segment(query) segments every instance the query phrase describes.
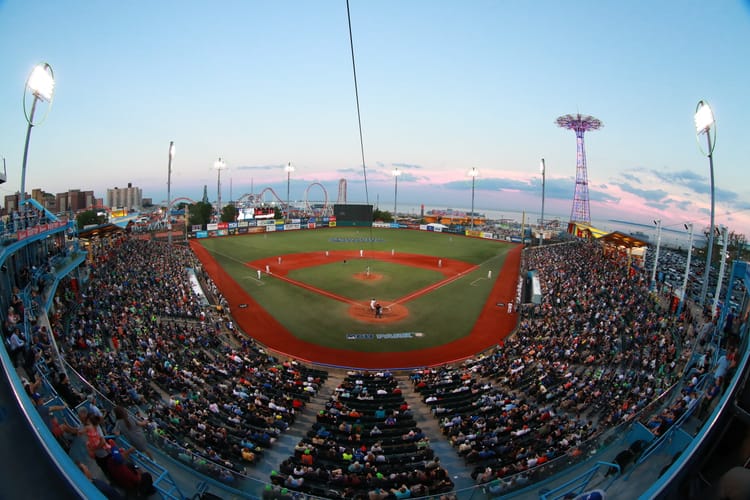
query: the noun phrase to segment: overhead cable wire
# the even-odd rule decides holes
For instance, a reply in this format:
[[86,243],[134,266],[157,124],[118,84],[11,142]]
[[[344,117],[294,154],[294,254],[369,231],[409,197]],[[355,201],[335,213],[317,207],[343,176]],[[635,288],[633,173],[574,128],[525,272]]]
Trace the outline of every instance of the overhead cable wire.
[[349,0],[346,1],[349,36],[353,74],[357,113],[359,133],[359,137],[363,171],[366,201],[367,205],[369,205],[369,198],[367,180],[367,175],[363,139],[362,125],[358,87],[357,75],[353,42],[351,19],[350,13]]

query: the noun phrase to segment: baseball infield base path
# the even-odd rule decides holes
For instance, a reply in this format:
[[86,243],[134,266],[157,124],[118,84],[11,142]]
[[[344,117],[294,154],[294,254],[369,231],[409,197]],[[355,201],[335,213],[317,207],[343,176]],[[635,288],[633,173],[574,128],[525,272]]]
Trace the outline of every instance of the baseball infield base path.
[[[507,308],[500,308],[496,304],[515,301],[520,265],[522,246],[518,245],[509,251],[498,277],[469,335],[460,339],[438,346],[420,350],[367,353],[352,350],[324,347],[298,338],[292,334],[252,298],[215,260],[208,250],[198,240],[192,239],[189,244],[229,304],[233,318],[240,329],[271,350],[305,361],[327,365],[368,369],[390,368],[395,369],[437,365],[465,359],[497,344],[513,330],[517,322],[517,311],[507,312]],[[312,253],[282,255],[285,269],[313,266],[329,262],[334,252],[327,257],[320,252]],[[380,260],[390,260],[407,265],[434,268],[434,258],[422,256],[393,255],[385,253],[376,257]],[[369,310],[369,303],[361,303],[337,296],[330,297],[350,303],[350,314],[355,314],[364,321],[376,320]],[[447,278],[462,274],[475,267],[463,262],[444,259],[442,271]],[[405,311],[398,312],[399,307],[405,308],[402,301],[414,298],[409,296],[388,304],[393,314],[409,314]],[[336,258],[350,256],[352,252],[342,251]],[[247,304],[241,309],[238,304]],[[270,259],[262,259],[264,264]]]

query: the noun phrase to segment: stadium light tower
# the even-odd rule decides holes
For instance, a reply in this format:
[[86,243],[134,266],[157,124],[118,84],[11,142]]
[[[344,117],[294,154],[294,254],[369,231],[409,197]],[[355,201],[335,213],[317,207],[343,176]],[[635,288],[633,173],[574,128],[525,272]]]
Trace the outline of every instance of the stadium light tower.
[[584,133],[590,130],[597,130],[603,126],[602,122],[596,118],[586,115],[579,114],[575,115],[565,115],[557,118],[556,124],[560,127],[575,131],[577,143],[576,180],[574,197],[570,221],[573,222],[582,222],[588,224],[591,222],[589,205],[589,196],[587,174],[587,168],[584,139]]
[[171,178],[172,162],[175,152],[174,141],[170,141],[169,151],[168,156],[168,182],[167,186],[168,190],[167,197],[167,211],[166,215],[168,234],[168,242],[171,246],[172,240],[171,215]]
[[214,163],[214,167],[217,171],[217,213],[218,215],[217,220],[220,220],[221,216],[221,171],[226,168],[226,163],[220,156]]
[[707,140],[707,151],[703,151],[707,156],[709,160],[710,178],[710,221],[708,247],[706,257],[706,261],[700,299],[700,306],[704,305],[710,279],[710,275],[714,242],[715,220],[715,198],[714,177],[713,154],[716,138],[716,130],[713,112],[707,102],[700,100],[697,105],[694,117],[697,137],[705,133]]
[[713,300],[713,306],[711,312],[712,319],[717,314],[720,294],[722,288],[725,270],[726,260],[728,254],[727,250],[728,246],[728,228],[722,224],[720,227],[722,238],[721,246],[722,244],[719,275],[717,280],[717,284]]
[[398,184],[398,179],[402,172],[398,167],[395,167],[391,172],[393,176],[395,181],[394,204],[394,215],[393,213],[394,219],[395,219],[397,211],[397,206]]
[[661,239],[661,219],[654,220],[657,230],[657,243],[655,253],[650,285],[650,291],[654,291],[656,283],[656,273],[659,255]]
[[[38,101],[45,101],[51,104],[54,96],[54,89],[55,83],[53,71],[51,67],[48,63],[41,63],[34,67],[26,82],[24,90],[24,113],[28,124],[23,155],[21,181],[19,203],[19,211],[24,202],[25,194],[25,183],[28,153],[31,131],[36,124],[34,122],[34,117]],[[30,111],[27,112],[26,105],[26,91],[30,91],[33,97]]]
[[295,167],[290,162],[283,168],[287,174],[287,196],[286,217],[287,221],[290,217],[290,179],[291,173],[295,171]]
[[470,218],[471,222],[470,225],[472,231],[474,228],[474,211],[475,189],[475,182],[476,178],[479,174],[479,170],[475,167],[471,167],[473,168],[466,173],[471,177],[472,181],[471,209],[471,213]]
[[546,170],[545,161],[542,157],[540,165],[540,172],[542,176],[542,194],[541,217],[541,222],[540,239],[539,244],[541,247],[543,243],[544,233],[544,217],[545,195],[545,178]]
[[693,235],[694,227],[693,223],[688,223],[690,224],[685,224],[685,229],[689,230],[689,234],[688,251],[685,271],[683,279],[682,291],[679,304],[678,306],[677,315],[679,317],[684,307],[685,297],[687,291],[687,287],[690,269],[692,251]]

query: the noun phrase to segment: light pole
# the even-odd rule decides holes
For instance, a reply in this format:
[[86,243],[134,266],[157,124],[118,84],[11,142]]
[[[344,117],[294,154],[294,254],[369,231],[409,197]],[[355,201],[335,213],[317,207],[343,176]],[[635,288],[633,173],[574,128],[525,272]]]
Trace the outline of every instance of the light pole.
[[189,206],[191,205],[186,204],[185,207],[185,242],[188,243],[188,234],[189,226],[188,228],[189,222]]
[[[715,215],[715,197],[714,180],[713,151],[715,146],[716,132],[715,122],[712,110],[706,101],[700,100],[697,105],[694,118],[696,128],[697,138],[702,134],[705,133],[707,140],[708,150],[703,152],[708,156],[710,171],[710,221],[708,245],[704,275],[700,298],[700,306],[704,305],[710,279],[710,274],[714,241]],[[713,130],[713,141],[711,136]]]
[[172,162],[175,152],[174,141],[170,141],[169,151],[168,156],[168,181],[167,188],[168,186],[166,215],[168,234],[168,242],[171,246],[172,242],[171,217],[170,218],[171,206],[171,178]]
[[653,222],[657,227],[657,244],[655,253],[653,266],[650,284],[650,290],[653,291],[655,290],[656,280],[656,273],[659,255],[660,246],[661,238],[661,221],[662,220],[658,219]]
[[688,252],[685,271],[683,280],[682,291],[679,304],[678,306],[677,315],[679,317],[684,307],[685,297],[687,291],[687,287],[690,269],[692,250],[693,235],[694,225],[691,223],[685,224],[685,228],[690,230],[689,235]]
[[474,210],[475,188],[475,180],[479,173],[478,169],[476,167],[472,167],[472,169],[468,171],[468,175],[471,177],[472,181],[471,212],[470,219],[471,221],[470,226],[472,231],[474,228]]
[[715,317],[717,311],[721,289],[722,288],[726,262],[728,239],[728,227],[721,225],[722,239],[722,248],[721,261],[718,279],[716,289],[714,296],[713,305],[711,313],[711,318]]
[[545,193],[545,177],[546,171],[544,158],[542,158],[540,165],[540,172],[542,176],[542,195],[541,218],[541,222],[540,239],[539,244],[541,247],[543,243],[544,233],[544,215]]
[[393,216],[395,221],[397,210],[397,206],[398,184],[398,179],[402,172],[398,167],[395,167],[391,172],[393,176],[395,181],[394,202],[394,211]]
[[218,215],[217,217],[217,221],[220,221],[221,215],[221,171],[226,168],[226,163],[220,156],[214,163],[214,167],[217,171],[217,211]]
[[287,221],[290,217],[290,179],[291,173],[295,171],[295,168],[290,161],[284,169],[287,174],[287,204],[286,208],[287,212],[286,217]]
[[[32,71],[26,82],[24,93],[24,112],[28,125],[24,148],[19,203],[19,210],[24,202],[25,194],[25,185],[26,169],[30,137],[33,126],[35,126],[34,119],[35,112],[38,100],[45,101],[51,104],[54,94],[54,86],[55,84],[53,71],[51,67],[48,63],[39,63]],[[32,93],[33,99],[30,111],[27,114],[25,94],[27,90]]]

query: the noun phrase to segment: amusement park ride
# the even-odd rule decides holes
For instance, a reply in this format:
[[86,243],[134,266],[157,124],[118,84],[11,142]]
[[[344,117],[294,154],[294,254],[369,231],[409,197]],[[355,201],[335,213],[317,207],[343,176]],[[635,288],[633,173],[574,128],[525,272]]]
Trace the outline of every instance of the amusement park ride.
[[[273,188],[267,187],[256,194],[252,193],[246,193],[233,203],[237,208],[239,213],[252,211],[254,218],[262,218],[258,216],[269,212],[273,215],[273,209],[277,207],[295,216],[308,216],[325,217],[333,214],[333,206],[329,202],[328,194],[324,186],[317,182],[309,184],[304,193],[304,203],[302,207],[294,207],[291,202],[287,203],[276,192]],[[168,209],[165,213],[170,212],[176,206],[182,203],[196,203],[193,199],[185,197],[179,197],[170,201]],[[322,192],[322,202],[310,199],[310,191],[317,186]],[[166,225],[166,215],[163,221]]]
[[[333,211],[333,207],[329,204],[329,200],[327,192],[324,186],[316,181],[307,186],[304,193],[304,202],[303,207],[293,207],[291,203],[283,200],[273,189],[269,187],[265,188],[257,194],[249,193],[244,194],[237,200],[236,205],[239,211],[250,209],[256,209],[266,207],[279,207],[283,209],[288,209],[290,213],[297,215],[316,216],[322,217],[332,215]],[[322,191],[323,199],[322,203],[310,200],[310,192],[313,187],[317,187]]]

